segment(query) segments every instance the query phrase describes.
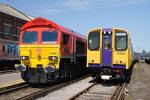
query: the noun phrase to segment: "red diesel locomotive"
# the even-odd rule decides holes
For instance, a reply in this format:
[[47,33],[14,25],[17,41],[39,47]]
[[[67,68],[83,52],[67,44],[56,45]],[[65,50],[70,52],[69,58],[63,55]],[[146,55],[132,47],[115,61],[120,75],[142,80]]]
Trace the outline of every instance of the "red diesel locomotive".
[[20,37],[19,47],[21,62],[21,64],[17,65],[16,64],[17,69],[21,71],[21,75],[23,79],[27,82],[32,83],[47,83],[58,78],[71,78],[82,73],[86,67],[86,52],[87,42],[86,37],[71,30],[63,27],[49,20],[42,18],[36,18],[33,20],[28,22],[22,27]]

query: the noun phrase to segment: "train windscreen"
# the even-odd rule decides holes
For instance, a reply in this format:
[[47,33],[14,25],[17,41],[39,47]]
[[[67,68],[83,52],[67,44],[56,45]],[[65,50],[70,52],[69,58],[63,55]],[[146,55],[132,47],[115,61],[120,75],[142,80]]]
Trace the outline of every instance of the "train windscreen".
[[127,42],[128,38],[127,40],[127,34],[123,32],[116,32],[115,37],[115,42],[116,46],[115,44],[116,50],[123,51],[121,50],[126,50],[127,48]]
[[31,32],[25,31],[23,34],[22,39],[22,43],[37,43],[38,32],[35,31]]
[[45,31],[43,32],[42,33],[42,43],[56,43],[57,41],[58,34],[57,31]]
[[98,50],[100,45],[100,32],[98,31],[96,32],[90,32],[88,36],[88,48],[91,50]]

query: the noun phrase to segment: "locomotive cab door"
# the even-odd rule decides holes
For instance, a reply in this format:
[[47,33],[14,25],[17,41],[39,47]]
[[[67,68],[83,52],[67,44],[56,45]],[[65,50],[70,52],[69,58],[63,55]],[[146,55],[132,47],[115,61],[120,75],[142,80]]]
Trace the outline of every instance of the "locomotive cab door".
[[112,64],[112,34],[111,30],[104,30],[102,33],[102,66],[111,66]]

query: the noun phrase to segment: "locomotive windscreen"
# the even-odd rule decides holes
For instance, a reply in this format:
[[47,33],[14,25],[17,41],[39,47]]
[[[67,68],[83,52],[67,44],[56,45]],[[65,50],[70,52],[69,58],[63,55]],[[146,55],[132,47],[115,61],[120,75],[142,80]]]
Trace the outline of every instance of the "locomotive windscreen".
[[100,32],[98,31],[96,32],[90,32],[88,38],[88,48],[91,50],[95,50],[99,49],[100,43]]
[[31,32],[25,31],[23,34],[22,39],[22,43],[37,43],[37,41],[38,33],[35,31]]
[[115,42],[116,46],[115,44],[116,50],[126,50],[127,48],[127,42],[128,38],[127,40],[127,34],[122,32],[116,32],[115,35]]
[[42,32],[42,43],[53,43],[57,42],[57,39],[58,35],[57,31],[46,31]]

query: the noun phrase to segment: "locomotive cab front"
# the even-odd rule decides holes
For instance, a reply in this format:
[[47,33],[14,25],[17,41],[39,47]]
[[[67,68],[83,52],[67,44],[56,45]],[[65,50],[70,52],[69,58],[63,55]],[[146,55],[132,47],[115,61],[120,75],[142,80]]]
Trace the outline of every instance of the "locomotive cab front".
[[85,69],[86,61],[86,38],[80,34],[69,29],[63,27],[49,20],[42,18],[36,18],[33,20],[28,22],[22,27],[20,35],[20,40],[19,47],[21,63],[20,65],[16,65],[16,68],[21,71],[21,75],[23,79],[27,82],[32,83],[48,83],[52,81],[56,81],[57,79],[72,78],[76,77],[77,76]]
[[[60,31],[56,29],[52,28],[48,28],[44,27],[46,28],[31,28],[24,30],[21,34],[20,42],[19,46],[20,52],[21,65],[16,66],[22,73],[22,77],[24,80],[32,83],[33,81],[34,83],[37,82],[38,84],[38,81],[43,83],[49,80],[49,81],[53,79],[54,78],[58,78],[53,76],[57,76],[57,70],[59,66],[60,48]],[[34,77],[35,75],[36,77]],[[35,78],[37,77],[37,79]]]

